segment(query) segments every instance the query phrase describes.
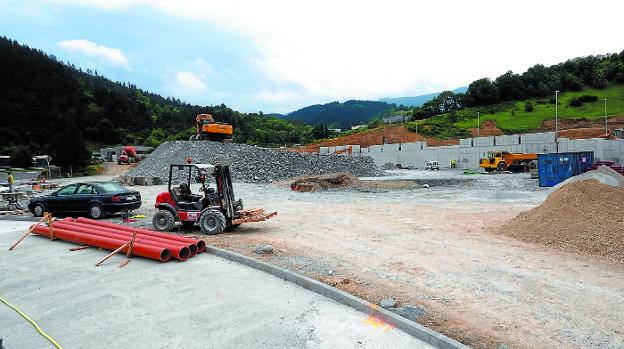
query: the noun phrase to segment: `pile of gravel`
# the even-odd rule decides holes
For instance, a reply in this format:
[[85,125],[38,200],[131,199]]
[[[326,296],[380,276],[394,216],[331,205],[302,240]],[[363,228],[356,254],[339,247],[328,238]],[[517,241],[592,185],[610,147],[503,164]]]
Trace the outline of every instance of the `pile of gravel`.
[[368,177],[385,175],[376,166],[371,157],[353,157],[333,154],[301,153],[255,147],[241,144],[229,143],[176,141],[163,143],[128,173],[129,176],[159,177],[164,181],[168,179],[169,164],[184,164],[186,159],[189,155],[195,163],[201,163],[229,165],[233,179],[248,182],[270,182],[310,175],[315,175],[339,172],[348,172],[357,177]]
[[585,253],[599,256],[618,263],[624,263],[624,216],[621,211],[624,204],[624,187],[605,185],[594,178],[590,180],[576,181],[565,185],[552,192],[542,204],[528,211],[521,213],[516,217],[499,228],[499,233],[530,242],[539,243],[561,249],[565,251]]

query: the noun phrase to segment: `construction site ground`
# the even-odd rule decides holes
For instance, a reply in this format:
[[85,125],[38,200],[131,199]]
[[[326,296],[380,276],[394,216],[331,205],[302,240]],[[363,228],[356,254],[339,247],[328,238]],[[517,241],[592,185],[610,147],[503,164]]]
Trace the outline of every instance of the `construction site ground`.
[[[65,348],[307,348],[311,347],[370,348],[433,348],[396,328],[390,328],[370,319],[367,315],[271,275],[206,253],[184,263],[172,262],[164,263],[135,257],[124,269],[117,266],[122,256],[114,257],[98,268],[93,265],[106,254],[93,248],[71,252],[67,249],[77,245],[35,236],[28,237],[13,251],[6,250],[33,223],[2,220],[0,227],[0,294],[36,321],[44,331]],[[16,312],[0,302],[0,337],[4,348],[47,348],[53,346]]]
[[[266,222],[243,225],[234,231],[204,238],[209,244],[241,253],[305,274],[375,303],[386,297],[394,297],[400,306],[413,304],[426,314],[418,318],[418,322],[476,348],[497,348],[502,344],[512,348],[624,348],[624,301],[624,266],[595,257],[562,251],[553,247],[521,241],[498,233],[498,228],[518,214],[541,204],[549,193],[526,174],[462,175],[462,170],[425,171],[419,170],[397,170],[380,180],[412,181],[423,185],[403,187],[376,185],[374,191],[349,188],[306,193],[291,191],[287,183],[261,184],[235,183],[235,191],[248,207],[261,207],[279,212],[278,216]],[[143,205],[136,213],[146,214],[136,224],[149,226],[156,194],[167,186],[133,187],[142,193]],[[270,243],[274,248],[274,254],[260,255],[253,252],[256,246]],[[190,234],[201,235],[196,228]]]

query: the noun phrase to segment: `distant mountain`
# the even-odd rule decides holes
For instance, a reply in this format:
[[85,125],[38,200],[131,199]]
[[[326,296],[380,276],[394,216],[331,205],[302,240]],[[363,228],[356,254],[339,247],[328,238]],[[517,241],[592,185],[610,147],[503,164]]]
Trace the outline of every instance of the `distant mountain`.
[[[442,92],[434,93],[416,96],[408,97],[383,98],[378,101],[389,103],[393,103],[397,105],[411,106],[418,107],[437,96]],[[463,86],[465,87],[460,87],[456,89],[452,90],[452,92],[457,93],[465,93],[467,90],[467,86]]]
[[287,115],[286,118],[292,120],[301,120],[308,124],[315,125],[323,124],[341,128],[349,128],[354,125],[364,124],[375,118],[381,116],[392,109],[393,105],[383,102],[375,101],[351,100],[343,103],[339,102],[333,102],[325,104],[312,105],[298,110]]

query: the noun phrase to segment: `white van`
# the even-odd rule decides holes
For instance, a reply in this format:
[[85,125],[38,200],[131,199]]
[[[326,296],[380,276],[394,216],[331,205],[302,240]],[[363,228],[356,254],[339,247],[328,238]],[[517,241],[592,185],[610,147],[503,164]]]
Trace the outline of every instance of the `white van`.
[[428,161],[424,169],[427,170],[440,170],[439,163],[436,161]]

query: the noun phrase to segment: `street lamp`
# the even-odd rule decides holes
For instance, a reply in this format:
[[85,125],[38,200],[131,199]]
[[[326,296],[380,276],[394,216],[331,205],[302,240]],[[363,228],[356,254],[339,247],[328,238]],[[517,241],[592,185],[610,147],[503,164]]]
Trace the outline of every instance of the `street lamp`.
[[556,93],[555,110],[555,137],[557,140],[558,132],[558,93],[561,91],[557,90],[554,92]]
[[605,126],[605,136],[608,136],[609,132],[608,131],[608,127],[607,110],[607,98],[604,98],[604,108]]
[[477,112],[478,126],[477,133],[477,137],[480,137],[480,114],[481,113]]
[[557,90],[554,92],[556,93],[555,108],[555,135],[556,151],[558,154],[558,93],[561,91]]

